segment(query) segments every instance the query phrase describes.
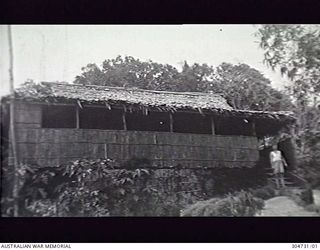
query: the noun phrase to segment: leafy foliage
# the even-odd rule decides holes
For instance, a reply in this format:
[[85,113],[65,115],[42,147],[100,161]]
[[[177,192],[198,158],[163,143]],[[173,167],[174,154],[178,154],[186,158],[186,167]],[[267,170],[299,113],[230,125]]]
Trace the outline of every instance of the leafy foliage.
[[[203,191],[209,196],[207,197],[213,197],[217,195],[222,195],[228,193],[233,193],[239,190],[246,190],[250,188],[256,188],[266,184],[267,180],[264,169],[258,166],[253,168],[220,168],[213,169],[199,170],[195,171],[195,173]],[[239,176],[246,176],[246,178],[242,178]]]
[[74,216],[78,217],[97,216],[138,216],[165,215],[178,215],[178,209],[175,204],[166,202],[156,189],[146,184],[152,172],[140,166],[146,167],[148,160],[136,158],[131,161],[126,162],[120,169],[117,163],[109,159],[103,159],[93,160],[83,159],[75,161],[71,164],[55,168],[40,168],[29,174],[25,183],[20,192],[21,200],[26,201],[20,206],[25,208],[23,216]]
[[315,186],[320,185],[320,173],[319,169],[320,163],[320,96],[320,25],[263,25],[256,34],[260,41],[260,46],[264,51],[265,63],[275,70],[279,71],[291,80],[291,84],[287,89],[287,94],[294,98],[294,106],[293,110],[297,118],[297,122],[293,132],[294,141],[296,142],[297,154],[300,168],[299,173],[303,175]]
[[295,188],[280,190],[280,195],[283,196],[287,196],[291,198],[297,204],[301,206],[306,206],[314,203],[313,191],[312,190],[309,186],[307,186],[303,188]]
[[320,206],[315,204],[312,204],[308,205],[304,207],[307,211],[311,212],[315,212],[316,213],[320,216]]
[[[19,201],[19,216],[58,216],[69,217],[122,216],[178,216],[182,208],[203,199],[250,187],[260,179],[257,169],[223,169],[195,171],[177,168],[153,170],[150,166],[150,160],[143,158],[134,158],[121,164],[108,159],[82,159],[57,167],[26,166],[23,177],[24,181],[20,186]],[[239,174],[255,177],[239,182]],[[6,206],[10,210],[12,201],[5,201]],[[11,210],[3,214],[12,217]]]
[[181,72],[169,64],[161,64],[150,61],[144,62],[129,56],[124,57],[118,56],[117,58],[105,60],[100,68],[95,64],[89,64],[82,69],[82,74],[77,76],[74,82],[78,84],[91,85],[89,84],[128,87],[133,87],[145,89],[173,91],[196,92],[212,92],[222,94],[234,108],[242,109],[261,110],[269,110],[273,111],[290,109],[291,105],[290,99],[282,93],[272,88],[269,81],[258,71],[245,64],[235,65],[224,63],[215,68],[207,64],[201,64],[195,63],[191,65],[184,61]]
[[195,63],[192,65],[190,65],[186,62],[184,62],[181,72],[179,72],[177,88],[176,87],[175,91],[194,92],[207,92],[214,81],[214,69],[213,67],[206,64],[202,64]]
[[177,76],[178,72],[175,68],[170,65],[166,64],[165,65],[157,63],[151,61],[143,62],[130,56],[123,57],[119,56],[114,59],[110,59],[103,61],[101,70],[96,64],[89,64],[85,67],[82,68],[82,73],[80,76],[76,76],[75,83],[87,85],[104,85],[122,87],[133,87],[158,90],[173,90],[175,86],[172,84]]
[[259,187],[261,188],[251,189],[250,191],[253,195],[254,196],[262,199],[265,200],[272,198],[276,195],[274,187],[270,186],[272,185],[266,185],[268,186]]
[[227,63],[223,63],[217,67],[216,76],[217,82],[211,87],[216,91],[222,93],[224,96],[234,108],[248,110],[267,110],[271,111],[286,110],[290,110],[292,106],[290,99],[282,93],[272,88],[270,80],[266,78],[257,70],[245,64],[234,65]]
[[[17,181],[18,190],[22,190],[20,189],[25,185],[28,180],[27,174],[31,174],[30,175],[34,172],[33,168],[26,164],[24,164],[20,163],[17,168],[19,170],[15,172],[13,171],[14,169],[10,166],[9,166],[7,162],[3,162],[2,170],[1,173],[2,177],[1,182],[2,182],[1,195],[1,215],[5,217],[8,216],[13,216],[13,208],[15,201],[15,200],[12,196],[13,183],[14,175],[16,175]],[[38,193],[42,191],[41,189],[37,191]],[[25,202],[22,200],[20,200],[20,203]]]
[[209,200],[197,202],[197,203],[182,211],[181,216],[224,216],[228,217],[245,216],[253,216],[261,210],[264,206],[264,202],[262,199],[254,197],[251,193],[242,190],[242,191],[227,195],[223,198],[214,198]]
[[[155,173],[150,167],[148,159],[140,158],[134,158],[120,165],[109,159],[99,159],[93,160],[83,159],[58,167],[40,167],[30,166],[25,174],[25,181],[20,190],[20,200],[21,216],[62,216],[66,217],[73,216],[79,217],[110,216],[178,216],[181,209],[195,202],[218,194],[223,195],[226,191],[239,190],[250,183],[240,183],[238,170],[233,174],[226,169],[220,171],[216,170],[213,175],[206,171],[196,171],[197,174],[190,178],[191,172],[175,169]],[[193,186],[197,180],[201,186],[194,186],[194,190],[190,189],[186,190],[182,186],[188,182]],[[255,181],[259,178],[254,171],[249,173],[242,168],[239,172],[255,175]],[[214,176],[214,180],[207,177]],[[162,188],[166,184],[169,188]]]
[[58,215],[58,207],[59,207],[57,203],[48,199],[38,199],[40,200],[35,200],[26,206],[27,210],[32,211],[33,215],[33,216],[40,217],[53,217]]
[[308,189],[303,190],[300,197],[301,197],[301,201],[305,204],[307,205],[315,203],[314,202],[313,192],[311,188],[306,188]]
[[320,91],[320,26],[318,25],[311,26],[305,25],[265,25],[260,28],[256,34],[260,41],[260,47],[265,50],[265,63],[273,69],[279,69],[282,74],[287,76],[295,82],[294,90],[296,95],[306,95],[318,92]]

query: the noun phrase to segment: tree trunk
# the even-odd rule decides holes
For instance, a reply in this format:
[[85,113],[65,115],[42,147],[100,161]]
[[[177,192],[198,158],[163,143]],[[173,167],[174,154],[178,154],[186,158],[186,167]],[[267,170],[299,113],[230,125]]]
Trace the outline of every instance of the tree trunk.
[[12,26],[8,25],[8,29],[9,51],[9,55],[10,65],[9,69],[10,85],[11,100],[10,107],[10,135],[12,151],[13,163],[13,186],[12,195],[14,204],[13,207],[13,214],[16,218],[19,214],[19,205],[18,198],[19,184],[18,186],[19,180],[19,175],[18,171],[19,165],[17,148],[16,144],[15,121],[15,110],[14,91],[14,87],[13,64],[13,49],[12,38],[11,27]]

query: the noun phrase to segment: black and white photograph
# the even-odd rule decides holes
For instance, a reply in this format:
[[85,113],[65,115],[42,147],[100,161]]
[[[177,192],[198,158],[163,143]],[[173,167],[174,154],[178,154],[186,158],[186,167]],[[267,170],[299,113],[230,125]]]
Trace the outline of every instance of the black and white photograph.
[[0,25],[1,191],[1,217],[320,217],[320,25],[302,24],[194,24],[182,25]]

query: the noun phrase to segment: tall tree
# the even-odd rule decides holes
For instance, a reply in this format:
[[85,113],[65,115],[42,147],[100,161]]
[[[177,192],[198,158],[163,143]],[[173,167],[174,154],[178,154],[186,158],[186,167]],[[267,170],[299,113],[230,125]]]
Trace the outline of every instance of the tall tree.
[[88,85],[88,84],[129,87],[135,87],[144,89],[174,91],[195,92],[206,92],[210,91],[222,94],[234,108],[242,109],[261,110],[285,110],[290,108],[290,100],[282,93],[272,88],[269,80],[267,79],[258,71],[245,64],[234,65],[226,63],[222,64],[216,68],[207,64],[201,64],[195,63],[190,65],[185,61],[180,72],[169,64],[161,64],[150,61],[144,62],[129,56],[124,57],[118,56],[117,58],[105,60],[100,68],[95,64],[89,64],[83,68],[81,76],[76,76],[75,83]]
[[95,64],[88,64],[86,67],[82,68],[82,73],[80,76],[76,76],[75,83],[80,84],[87,84],[127,87],[134,87],[146,89],[161,90],[175,90],[176,88],[175,83],[178,81],[175,81],[179,73],[173,66],[166,64],[161,64],[150,61],[146,62],[143,62],[130,56],[123,57],[119,56],[114,59],[109,59],[104,61],[101,69]]
[[288,96],[277,90],[272,88],[270,80],[265,77],[257,70],[246,64],[239,64],[235,65],[227,63],[223,63],[216,68],[215,77],[215,81],[213,81],[210,88],[217,92],[222,93],[232,106],[237,109],[254,110],[267,110],[271,111],[284,110],[290,110],[292,105]]
[[105,83],[104,80],[104,75],[102,71],[96,64],[91,63],[86,66],[81,68],[82,72],[83,73],[79,76],[76,76],[74,83],[78,84],[87,85],[101,85]]
[[177,92],[178,91],[201,92],[205,92],[208,88],[213,80],[212,76],[214,75],[214,68],[211,66],[206,65],[208,64],[202,64],[195,63],[192,65],[190,65],[185,61],[183,65],[182,70],[179,74],[178,78],[175,80],[178,81],[177,87],[178,86]]
[[320,159],[320,110],[319,106],[320,102],[320,29],[320,25],[262,25],[255,34],[260,40],[260,46],[264,51],[264,62],[273,69],[279,71],[291,80],[291,84],[287,89],[289,94],[294,98],[295,104],[295,112],[297,117],[297,121],[294,134],[301,168],[305,175],[320,185],[320,175],[314,179],[315,173],[319,173]]
[[291,79],[294,84],[292,87],[293,93],[297,98],[301,99],[320,92],[320,25],[263,25],[255,35],[260,39],[260,46],[264,51],[264,62],[275,70],[279,70],[284,75]]

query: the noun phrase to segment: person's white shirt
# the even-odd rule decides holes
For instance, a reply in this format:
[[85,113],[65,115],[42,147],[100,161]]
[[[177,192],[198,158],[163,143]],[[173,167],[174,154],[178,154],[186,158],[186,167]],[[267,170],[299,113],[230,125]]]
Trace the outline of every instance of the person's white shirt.
[[271,162],[280,161],[282,161],[282,158],[281,151],[277,150],[273,151],[271,151],[270,154],[270,158]]

